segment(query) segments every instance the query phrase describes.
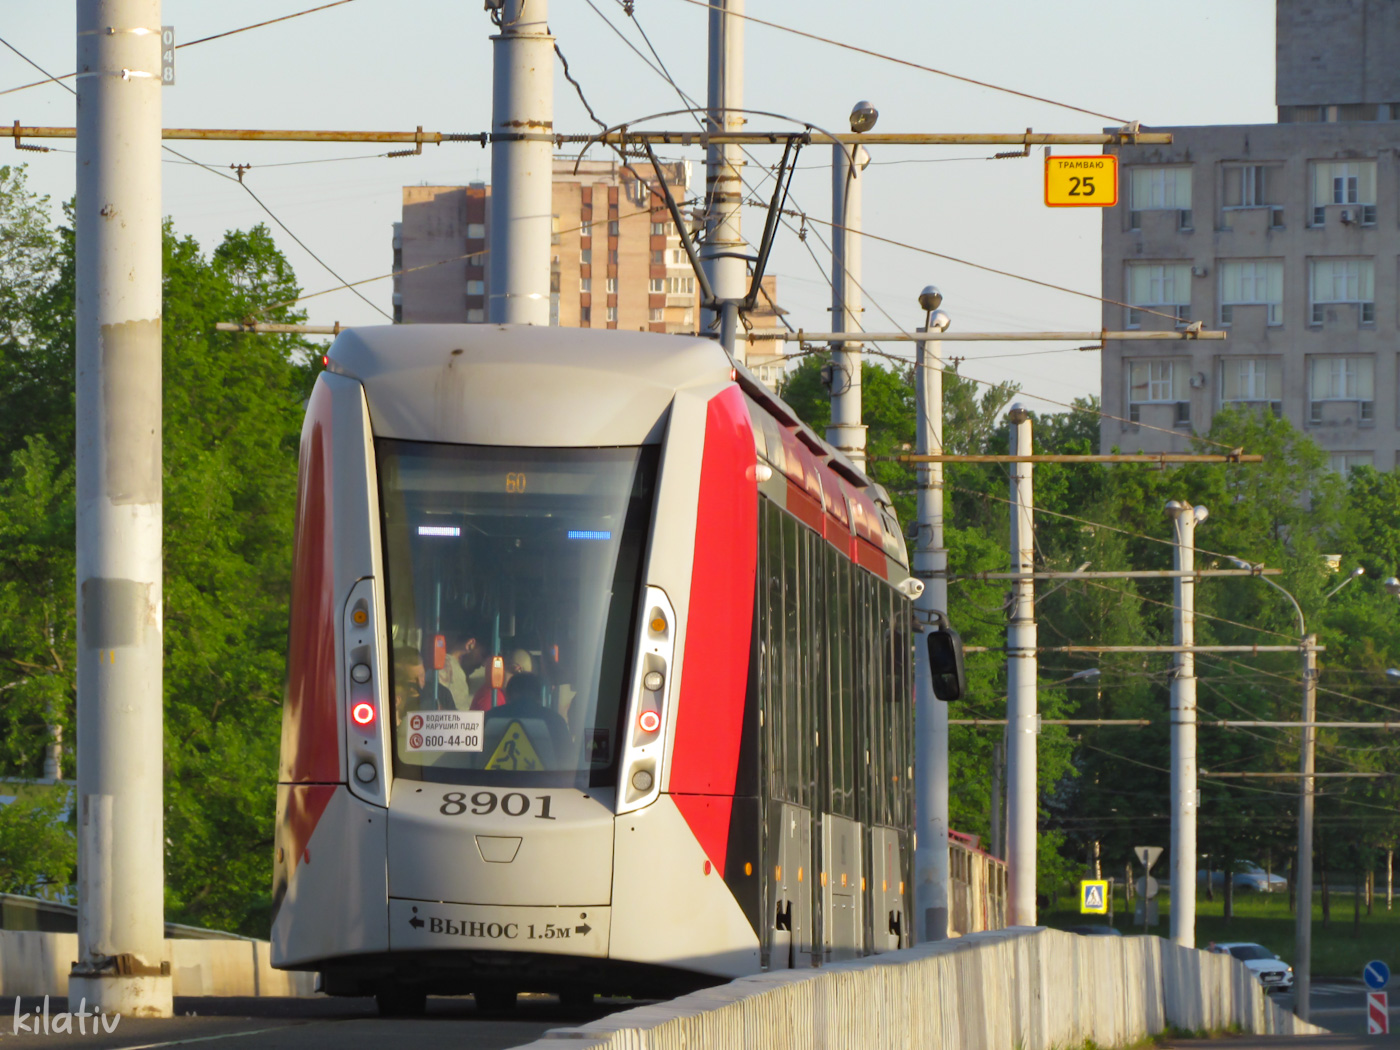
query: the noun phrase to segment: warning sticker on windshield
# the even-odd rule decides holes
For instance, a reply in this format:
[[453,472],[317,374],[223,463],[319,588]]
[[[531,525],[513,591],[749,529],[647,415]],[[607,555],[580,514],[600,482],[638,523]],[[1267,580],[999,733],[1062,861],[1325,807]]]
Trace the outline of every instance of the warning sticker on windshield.
[[481,752],[484,747],[484,711],[466,711],[444,710],[413,712],[407,718],[407,749],[410,753],[425,752]]

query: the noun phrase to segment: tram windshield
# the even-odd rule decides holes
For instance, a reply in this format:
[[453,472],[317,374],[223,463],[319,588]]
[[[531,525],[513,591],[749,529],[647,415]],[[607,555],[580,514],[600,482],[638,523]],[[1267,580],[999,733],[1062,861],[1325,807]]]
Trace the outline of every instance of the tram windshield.
[[540,449],[450,445],[380,439],[377,443],[383,513],[392,675],[395,770],[400,777],[452,783],[607,785],[614,781],[641,569],[657,471],[657,448]]

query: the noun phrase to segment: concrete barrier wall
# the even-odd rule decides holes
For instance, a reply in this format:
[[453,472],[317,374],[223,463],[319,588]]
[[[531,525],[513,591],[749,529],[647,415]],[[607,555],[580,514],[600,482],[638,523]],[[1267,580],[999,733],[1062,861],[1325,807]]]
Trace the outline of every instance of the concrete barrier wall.
[[[170,962],[175,996],[308,996],[313,994],[314,974],[276,970],[270,966],[268,942],[243,939],[207,940],[166,940],[163,961]],[[66,996],[69,970],[77,955],[77,935],[72,933],[0,930],[0,996]]]
[[1269,1001],[1251,973],[1233,957],[1180,948],[1158,937],[1084,937],[1051,930],[1025,928],[987,932],[815,970],[771,972],[655,1005],[615,1014],[579,1028],[555,1030],[529,1046],[529,1050],[681,1050],[698,1046],[723,1050],[761,1046],[775,1050],[898,1050],[951,1045],[964,1050],[1047,1050],[1080,1046],[1089,1039],[1105,1047],[1123,1046],[1171,1026],[1195,1030],[1236,1027],[1248,1033],[1303,1034],[1322,1032]]

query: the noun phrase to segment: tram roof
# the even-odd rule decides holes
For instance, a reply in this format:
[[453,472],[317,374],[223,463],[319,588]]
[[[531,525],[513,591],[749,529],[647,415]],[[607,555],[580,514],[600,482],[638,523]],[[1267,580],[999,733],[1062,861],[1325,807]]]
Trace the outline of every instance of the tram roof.
[[677,391],[736,380],[753,401],[822,448],[829,463],[855,485],[874,488],[880,502],[889,503],[888,496],[843,454],[799,420],[798,414],[742,366],[736,367],[713,339],[656,333],[500,324],[422,324],[354,327],[343,330],[328,351],[328,370],[363,382],[376,435],[415,440],[550,447],[655,443],[661,439],[667,407]]
[[631,445],[660,441],[667,409],[678,390],[730,382],[732,365],[713,340],[653,333],[493,324],[371,326],[345,329],[330,348],[328,369],[363,382],[376,435],[416,440],[543,447]]

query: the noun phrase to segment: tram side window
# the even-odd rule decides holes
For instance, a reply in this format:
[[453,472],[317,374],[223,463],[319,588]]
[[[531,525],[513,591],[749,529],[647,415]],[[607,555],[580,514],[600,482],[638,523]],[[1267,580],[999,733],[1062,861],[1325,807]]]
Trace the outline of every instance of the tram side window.
[[852,664],[851,564],[831,547],[823,544],[826,585],[826,635],[828,646],[827,723],[829,727],[830,746],[827,752],[830,791],[829,812],[855,819],[855,760],[854,715],[852,699]]
[[887,607],[887,587],[865,575],[867,626],[863,649],[870,690],[864,706],[868,714],[868,726],[865,738],[868,743],[869,765],[866,780],[872,791],[868,809],[870,824],[889,824],[889,794],[885,782],[886,757],[885,750],[887,707],[887,686],[883,650],[888,618]]
[[785,768],[788,800],[801,805],[808,805],[805,769],[810,760],[811,744],[802,716],[803,683],[802,660],[805,638],[802,628],[802,607],[799,601],[802,564],[799,543],[802,531],[796,520],[779,513],[780,522],[783,594],[782,599],[782,717],[787,760]]
[[911,716],[913,689],[912,671],[913,665],[911,646],[912,606],[910,602],[895,598],[893,605],[892,618],[893,626],[891,652],[892,695],[890,729],[892,776],[891,782],[895,825],[903,827],[912,817],[911,804],[912,798],[911,765],[913,723]]

